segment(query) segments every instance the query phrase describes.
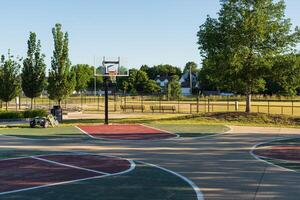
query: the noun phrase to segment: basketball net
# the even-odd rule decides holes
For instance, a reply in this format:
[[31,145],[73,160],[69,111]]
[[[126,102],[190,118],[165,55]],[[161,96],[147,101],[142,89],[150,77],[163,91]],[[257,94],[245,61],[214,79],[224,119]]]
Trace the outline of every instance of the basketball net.
[[108,75],[113,83],[116,83],[117,71],[115,70],[110,70],[109,72],[108,70]]

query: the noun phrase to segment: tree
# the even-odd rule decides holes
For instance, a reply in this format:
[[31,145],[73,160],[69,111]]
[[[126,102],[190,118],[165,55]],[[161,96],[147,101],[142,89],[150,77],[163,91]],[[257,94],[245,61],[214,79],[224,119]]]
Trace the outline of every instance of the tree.
[[193,73],[198,72],[198,65],[194,62],[189,62],[187,63],[186,64],[184,68],[183,73],[189,72],[190,70],[190,68]]
[[91,79],[93,79],[94,72],[93,68],[86,64],[80,64],[73,66],[72,69],[76,75],[76,84],[75,89],[77,93],[81,93],[86,89],[88,88],[88,84]]
[[8,102],[17,97],[20,93],[20,87],[21,89],[20,82],[20,77],[19,72],[20,68],[20,64],[15,60],[12,58],[14,57],[9,54],[8,55],[7,60],[4,55],[1,56],[0,67],[0,99],[4,102],[6,102],[6,110],[8,110]]
[[168,85],[168,98],[179,98],[181,95],[181,86],[179,82],[179,77],[175,75],[173,75],[171,80]]
[[153,94],[151,95],[156,94],[157,94],[161,91],[161,87],[153,80],[148,80],[147,84],[146,85],[146,92],[149,94]]
[[153,80],[159,75],[160,76],[170,77],[175,75],[180,76],[181,76],[182,72],[180,68],[178,67],[166,64],[164,65],[160,65],[154,66],[150,68],[147,69],[146,66],[142,66],[141,69],[141,70],[146,72],[149,78]]
[[130,90],[134,89],[138,94],[146,93],[145,92],[147,89],[147,84],[149,79],[146,73],[146,72],[138,70],[131,70],[130,76],[128,78],[129,88]]
[[[230,90],[234,92],[246,95],[246,112],[251,112],[251,95],[264,89],[266,83],[265,78],[273,71],[274,63],[274,58],[281,55],[294,53],[295,45],[300,41],[300,32],[297,27],[293,32],[290,19],[285,18],[285,5],[284,1],[260,0],[255,1],[243,0],[222,0],[218,19],[214,19],[208,16],[206,21],[200,28],[198,35],[198,42],[201,56],[204,57],[204,62],[206,66],[212,69],[213,74],[209,74],[210,78],[216,81],[220,87]],[[284,70],[279,73],[285,73],[291,70]]]
[[27,97],[31,99],[31,110],[33,107],[33,99],[40,96],[45,88],[46,84],[46,74],[45,76],[46,65],[44,62],[45,55],[41,53],[41,45],[40,40],[37,41],[36,37],[36,33],[30,32],[30,34],[28,42],[27,58],[24,59],[23,63],[23,67],[21,76],[22,80],[22,89],[26,97]]
[[70,70],[71,63],[69,59],[68,38],[68,33],[63,33],[61,24],[56,24],[52,30],[54,41],[54,47],[53,56],[51,62],[51,69],[49,73],[48,83],[49,82],[48,88],[49,98],[57,101],[59,105],[61,105],[61,101],[71,94],[75,90],[76,78],[75,73]]

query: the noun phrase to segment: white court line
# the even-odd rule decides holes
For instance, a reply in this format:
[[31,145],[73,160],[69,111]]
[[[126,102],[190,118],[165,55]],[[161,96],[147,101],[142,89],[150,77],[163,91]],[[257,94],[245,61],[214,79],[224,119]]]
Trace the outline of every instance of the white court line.
[[161,169],[162,170],[172,174],[180,178],[186,182],[192,187],[196,194],[197,198],[197,200],[204,200],[204,197],[200,189],[194,182],[182,175],[178,173],[165,168],[160,166],[145,162],[141,161],[137,161],[144,164],[150,166]]
[[[130,164],[130,168],[124,171],[116,173],[108,174],[101,173],[105,175],[103,175],[86,178],[71,180],[72,181],[67,181],[50,184],[39,186],[21,189],[4,192],[2,192],[1,191],[0,196],[3,195],[21,192],[33,190],[43,188],[61,185],[79,182],[89,180],[103,178],[113,176],[122,175],[130,172],[135,169],[136,165],[133,160],[124,159],[119,157],[113,156],[105,156],[96,154],[82,153],[78,153],[72,155],[91,155],[101,156],[105,157],[118,158],[122,160],[127,160]],[[52,155],[71,155],[73,154],[49,154]],[[50,156],[46,154],[44,155],[38,155],[41,156]],[[23,157],[26,158],[33,158],[29,156],[30,157]],[[71,152],[70,150],[69,152]],[[18,159],[17,157],[16,159]]]
[[[80,128],[81,127],[76,126],[75,127],[83,133],[87,135],[89,137],[93,139],[99,140],[110,141],[118,141],[116,142],[120,141],[119,142],[125,141],[132,142],[136,142],[151,141],[155,141],[166,140],[171,139],[173,138],[159,139],[142,139],[134,140],[118,139],[112,139],[108,138],[98,137],[93,136]],[[179,134],[178,137],[180,137]],[[153,129],[155,129],[154,127]],[[175,134],[174,132],[173,134]]]
[[81,167],[80,167],[73,165],[66,164],[54,161],[53,161],[46,159],[41,158],[34,156],[30,156],[30,158],[31,158],[42,161],[54,164],[63,166],[67,167],[81,170],[86,171],[92,172],[100,174],[110,175],[110,173],[100,172],[102,171],[93,170]]
[[278,141],[282,141],[292,139],[296,139],[300,137],[290,137],[286,138],[282,137],[283,138],[273,139],[275,140],[270,140],[266,142],[262,142],[257,144],[252,147],[249,153],[250,153],[255,159],[268,164],[272,166],[276,167],[285,171],[294,172],[299,173],[295,170],[289,169],[278,165],[263,159],[262,158],[264,157],[259,156],[254,153],[255,149],[256,149],[260,146],[274,142]]
[[[171,132],[172,131],[168,131],[161,129],[157,128],[143,124],[138,124],[141,126],[151,129],[159,131],[173,135],[177,136],[174,138],[179,138],[181,136],[179,134]],[[169,138],[172,139],[173,139],[173,138]]]

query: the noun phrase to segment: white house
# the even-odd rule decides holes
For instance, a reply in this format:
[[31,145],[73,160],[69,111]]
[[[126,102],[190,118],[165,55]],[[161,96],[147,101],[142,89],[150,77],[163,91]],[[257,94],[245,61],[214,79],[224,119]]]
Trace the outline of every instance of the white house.
[[190,74],[190,72],[188,71],[182,75],[179,81],[181,85],[182,95],[187,96],[192,94],[192,88],[199,88],[197,87],[199,86],[198,82],[197,77],[198,79],[198,73],[193,72],[192,75],[192,87],[191,89]]
[[170,78],[166,76],[161,76],[159,74],[155,80],[158,85],[162,88],[168,87],[167,86],[170,80]]

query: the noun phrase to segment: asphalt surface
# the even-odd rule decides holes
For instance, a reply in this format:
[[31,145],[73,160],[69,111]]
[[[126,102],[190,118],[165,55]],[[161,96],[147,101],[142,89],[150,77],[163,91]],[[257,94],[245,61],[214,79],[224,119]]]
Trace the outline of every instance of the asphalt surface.
[[174,171],[192,180],[201,190],[205,199],[210,200],[225,199],[236,200],[244,200],[291,199],[300,199],[300,174],[288,171],[255,159],[249,152],[253,146],[259,143],[279,138],[300,137],[300,129],[242,127],[232,126],[229,133],[204,138],[190,139],[178,139],[155,141],[122,141],[83,140],[82,142],[75,141],[36,141],[4,137],[0,137],[0,149],[9,149],[58,150],[88,152],[92,152],[111,155],[151,163]]

